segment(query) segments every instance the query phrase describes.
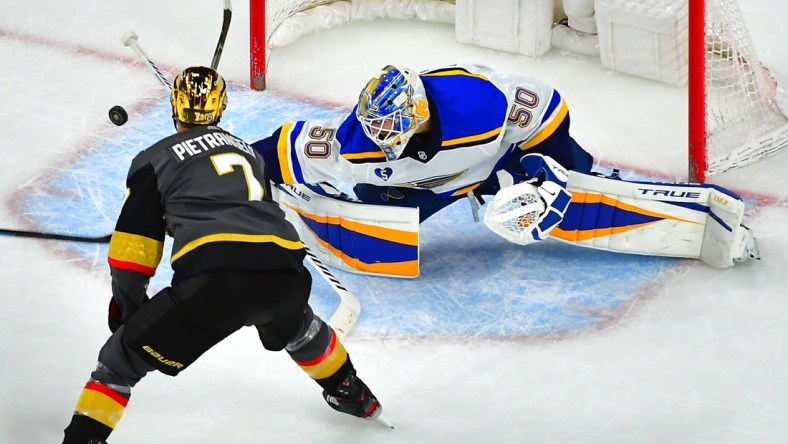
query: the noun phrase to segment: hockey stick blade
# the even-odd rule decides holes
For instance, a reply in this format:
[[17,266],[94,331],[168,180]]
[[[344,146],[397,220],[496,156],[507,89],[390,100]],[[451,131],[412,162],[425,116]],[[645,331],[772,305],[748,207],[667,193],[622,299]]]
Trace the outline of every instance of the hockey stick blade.
[[232,17],[232,12],[230,0],[224,0],[224,4],[223,21],[219,39],[210,66],[212,69],[217,70],[218,66],[223,50]]
[[83,236],[54,233],[38,232],[20,230],[0,229],[0,235],[51,240],[57,240],[78,242],[87,243],[110,243],[111,235],[96,237]]
[[340,297],[340,304],[329,320],[328,323],[335,331],[340,340],[344,339],[358,320],[361,309],[358,299],[343,285],[308,247],[304,246],[306,253],[307,260],[312,264],[319,273],[332,287],[337,292]]

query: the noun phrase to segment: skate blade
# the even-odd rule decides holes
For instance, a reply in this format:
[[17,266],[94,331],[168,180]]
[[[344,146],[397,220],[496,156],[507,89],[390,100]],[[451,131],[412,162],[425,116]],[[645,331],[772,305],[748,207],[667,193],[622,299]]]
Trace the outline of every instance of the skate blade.
[[382,416],[382,408],[379,404],[378,407],[373,411],[374,412],[365,419],[373,420],[389,428],[394,428],[391,422],[390,422]]
[[372,419],[377,422],[388,428],[394,429],[392,428],[394,428],[393,424],[383,417],[381,413],[375,417],[371,418]]

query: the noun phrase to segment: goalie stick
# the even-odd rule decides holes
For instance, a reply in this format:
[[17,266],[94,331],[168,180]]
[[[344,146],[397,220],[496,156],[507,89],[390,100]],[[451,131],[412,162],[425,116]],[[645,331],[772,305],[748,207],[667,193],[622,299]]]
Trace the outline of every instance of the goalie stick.
[[[327,322],[335,331],[340,340],[345,338],[357,321],[361,310],[360,304],[356,296],[345,287],[328,268],[305,244],[306,258],[317,272],[323,277],[340,297],[340,304]],[[169,82],[162,76],[161,72],[137,43],[138,36],[133,32],[128,32],[122,36],[121,41],[125,46],[131,46],[146,65],[168,91],[172,88]],[[230,0],[225,0],[225,6],[223,26],[212,64],[212,69],[221,56],[231,17]]]

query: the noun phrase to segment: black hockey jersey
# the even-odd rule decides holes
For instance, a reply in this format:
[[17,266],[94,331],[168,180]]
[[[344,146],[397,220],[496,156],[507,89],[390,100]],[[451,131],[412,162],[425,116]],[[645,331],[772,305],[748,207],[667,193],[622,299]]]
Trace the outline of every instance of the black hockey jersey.
[[127,178],[126,196],[109,246],[109,263],[112,269],[113,293],[140,301],[144,294],[144,288],[160,262],[166,233],[174,238],[171,260],[175,282],[209,269],[259,269],[302,268],[305,253],[296,231],[270,196],[270,190],[261,156],[242,140],[215,126],[193,128],[166,138],[138,154],[132,162]]

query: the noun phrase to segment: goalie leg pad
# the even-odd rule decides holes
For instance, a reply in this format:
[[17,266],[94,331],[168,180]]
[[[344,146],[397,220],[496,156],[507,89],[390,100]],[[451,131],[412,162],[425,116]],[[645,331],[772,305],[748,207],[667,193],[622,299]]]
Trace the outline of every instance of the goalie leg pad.
[[699,259],[708,264],[720,268],[731,266],[736,262],[742,262],[748,259],[760,259],[760,255],[756,240],[748,227],[741,225],[744,208],[744,205],[740,198],[715,187],[710,189],[709,202],[709,214]]
[[279,185],[274,197],[285,212],[287,218],[298,230],[301,240],[327,265],[358,273],[398,277],[418,277],[419,241],[419,209],[384,205],[373,205],[333,198],[317,192],[301,184]]
[[572,193],[572,200],[561,223],[550,234],[554,238],[586,247],[618,252],[660,256],[696,258],[714,267],[730,267],[736,261],[749,255],[748,244],[753,257],[757,256],[757,247],[750,231],[741,226],[744,210],[744,201],[734,193],[713,185],[648,182],[631,182],[569,172],[568,188]]

